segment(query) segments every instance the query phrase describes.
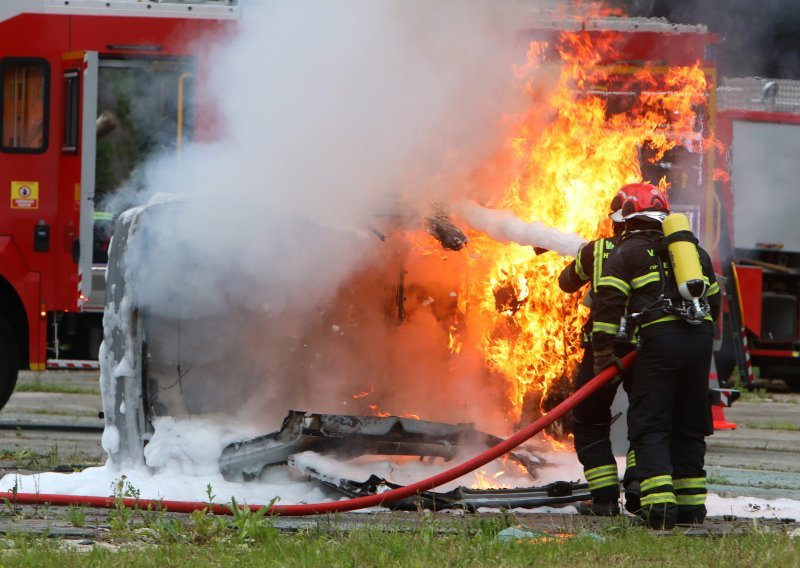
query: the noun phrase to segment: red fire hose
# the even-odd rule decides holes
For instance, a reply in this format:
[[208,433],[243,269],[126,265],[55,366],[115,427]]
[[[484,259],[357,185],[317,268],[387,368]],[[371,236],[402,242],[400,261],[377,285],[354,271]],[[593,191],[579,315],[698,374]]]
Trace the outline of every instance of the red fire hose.
[[[434,488],[454,480],[500,457],[541,431],[611,380],[619,372],[614,366],[603,371],[545,415],[514,435],[477,456],[450,469],[418,482],[379,494],[332,502],[292,505],[272,505],[267,513],[277,515],[296,516],[350,511],[380,505],[405,498]],[[197,510],[204,510],[216,514],[232,514],[228,505],[199,502],[139,499],[52,494],[0,492],[0,499],[7,499],[13,504],[47,504],[63,506],[87,506],[99,508],[114,508],[122,504],[127,507],[159,509],[173,512],[190,513]],[[635,351],[622,358],[622,364],[627,368],[636,356]],[[264,505],[243,505],[255,513]]]

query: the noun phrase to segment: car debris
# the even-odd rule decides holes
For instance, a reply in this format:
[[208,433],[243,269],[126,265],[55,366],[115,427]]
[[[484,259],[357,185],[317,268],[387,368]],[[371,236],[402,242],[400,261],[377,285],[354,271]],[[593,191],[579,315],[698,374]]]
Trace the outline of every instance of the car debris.
[[[381,417],[328,414],[308,414],[303,411],[290,410],[278,431],[268,434],[232,443],[224,448],[220,460],[220,469],[225,479],[254,480],[266,468],[272,465],[285,464],[291,455],[306,451],[333,454],[346,458],[364,455],[408,455],[424,457],[439,457],[449,460],[455,457],[460,447],[465,445],[490,447],[500,442],[501,438],[476,430],[471,423],[450,424],[392,416]],[[544,459],[524,450],[509,453],[509,458],[520,464],[534,479],[536,468],[546,464]]]
[[[500,488],[478,489],[461,486],[447,492],[424,491],[415,496],[387,503],[385,506],[391,509],[413,511],[424,509],[436,511],[448,509],[457,509],[474,512],[482,508],[532,508],[546,506],[559,506],[591,499],[587,483],[556,481],[543,486],[518,488]],[[311,479],[316,479],[325,486],[351,498],[364,497],[403,487],[375,475],[362,482],[345,479],[323,473],[310,466],[303,466],[290,458],[289,464]]]

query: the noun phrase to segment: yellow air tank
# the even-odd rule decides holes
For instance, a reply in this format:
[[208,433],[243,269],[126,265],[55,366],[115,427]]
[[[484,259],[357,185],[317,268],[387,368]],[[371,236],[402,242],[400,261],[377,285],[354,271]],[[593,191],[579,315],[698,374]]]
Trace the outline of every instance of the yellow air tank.
[[675,213],[667,216],[663,222],[663,231],[669,242],[668,249],[670,260],[680,295],[687,300],[695,302],[702,297],[706,290],[706,286],[696,245],[696,240],[690,229],[688,218],[684,214]]

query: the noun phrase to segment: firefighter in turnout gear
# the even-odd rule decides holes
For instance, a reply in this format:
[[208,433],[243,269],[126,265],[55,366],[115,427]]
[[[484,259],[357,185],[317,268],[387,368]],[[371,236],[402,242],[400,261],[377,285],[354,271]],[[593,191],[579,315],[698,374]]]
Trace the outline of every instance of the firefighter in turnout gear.
[[[593,313],[593,342],[596,372],[617,363],[613,342],[624,330],[638,334],[640,350],[629,393],[628,434],[635,457],[641,492],[641,510],[637,513],[649,527],[670,529],[677,523],[702,523],[705,518],[706,476],[704,469],[705,436],[712,434],[712,419],[708,393],[708,380],[712,354],[713,320],[719,311],[720,295],[709,256],[697,243],[690,231],[684,230],[665,237],[662,223],[669,213],[668,201],[660,189],[648,184],[639,184],[630,190],[622,209],[627,231],[604,265],[598,284]],[[676,282],[673,267],[679,265],[678,259],[670,259],[667,249],[674,242],[691,242],[690,254],[679,261],[697,266],[695,283],[702,284],[688,300],[684,294],[685,284]]]
[[[592,496],[592,504],[580,504],[579,513],[600,516],[619,515],[619,476],[610,438],[610,430],[612,421],[611,408],[619,384],[615,383],[606,386],[576,406],[573,412],[573,425],[574,445]],[[575,293],[589,283],[588,299],[592,302],[604,263],[617,243],[624,228],[624,222],[621,215],[622,206],[627,195],[624,186],[611,201],[609,217],[613,224],[613,236],[598,239],[581,247],[576,258],[559,274],[559,286],[565,293]],[[574,389],[580,388],[594,377],[594,360],[591,343],[592,314],[583,328],[582,339],[584,353],[573,380]],[[615,344],[614,353],[621,358],[634,348],[632,343]],[[625,372],[625,386],[629,382],[631,370]],[[626,471],[626,479],[631,472]]]

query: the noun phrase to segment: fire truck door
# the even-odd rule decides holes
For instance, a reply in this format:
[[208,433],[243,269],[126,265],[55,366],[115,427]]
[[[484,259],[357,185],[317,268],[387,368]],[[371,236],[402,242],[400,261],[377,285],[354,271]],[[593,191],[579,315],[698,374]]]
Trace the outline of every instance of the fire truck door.
[[93,216],[94,210],[96,145],[96,132],[99,61],[97,52],[64,53],[62,60],[64,94],[63,98],[62,173],[62,183],[72,191],[72,207],[79,211],[78,227],[80,232],[72,245],[72,260],[78,264],[78,308],[82,307],[92,292]]

